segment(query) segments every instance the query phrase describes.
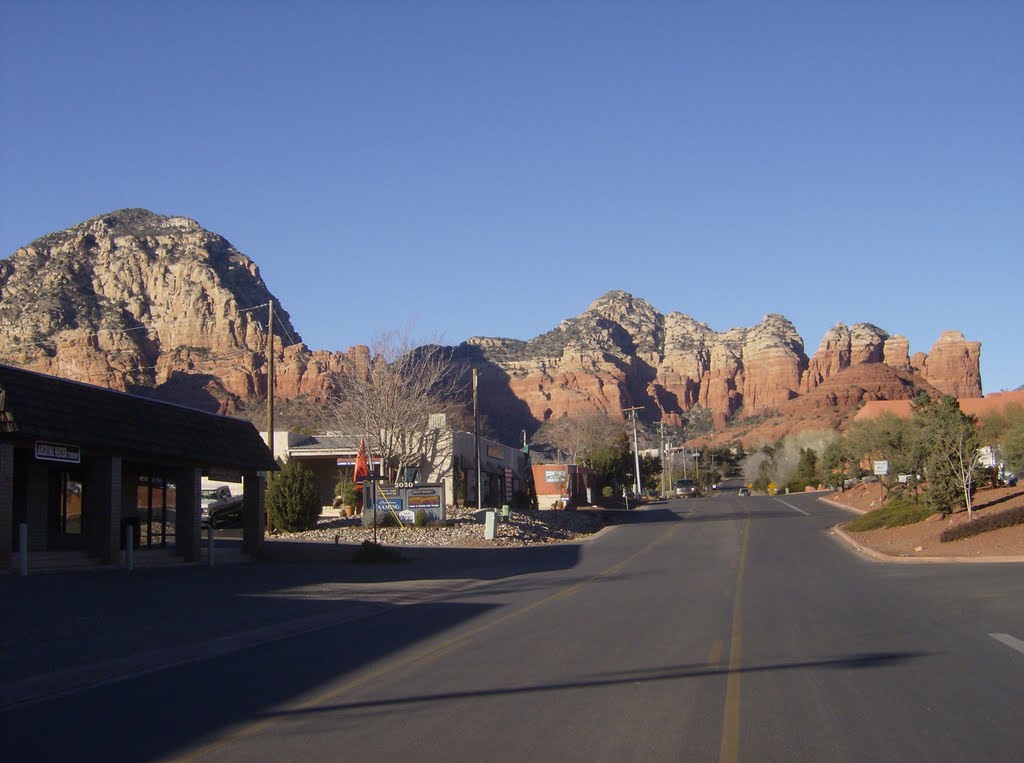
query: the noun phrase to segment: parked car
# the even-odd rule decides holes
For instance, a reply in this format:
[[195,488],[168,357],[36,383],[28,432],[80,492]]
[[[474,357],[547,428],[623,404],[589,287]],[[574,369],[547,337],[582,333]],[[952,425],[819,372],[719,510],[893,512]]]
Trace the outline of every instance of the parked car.
[[750,492],[749,488],[745,487],[740,487],[738,490],[738,496],[749,496]]
[[229,487],[225,486],[205,488],[201,489],[201,522],[203,526],[210,525],[216,528],[230,521],[240,521],[242,517],[243,496],[232,496]]
[[695,497],[699,496],[699,489],[693,479],[679,479],[674,482],[674,492],[677,497]]

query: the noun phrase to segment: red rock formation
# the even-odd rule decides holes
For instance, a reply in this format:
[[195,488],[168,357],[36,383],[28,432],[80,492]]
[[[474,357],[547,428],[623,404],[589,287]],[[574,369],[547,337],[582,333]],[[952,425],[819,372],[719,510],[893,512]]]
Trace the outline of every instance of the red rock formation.
[[939,337],[926,359],[920,364],[924,378],[944,394],[965,398],[976,398],[982,396],[982,387],[980,373],[980,342],[967,342],[960,331],[944,331]]
[[[37,240],[0,264],[0,360],[65,377],[136,392],[148,392],[211,410],[235,412],[267,395],[267,304],[272,298],[255,264],[224,239],[186,218],[157,216],[143,210],[120,210]],[[918,370],[941,391],[962,396],[980,395],[979,345],[952,331],[942,335],[929,356],[918,353],[909,362],[907,341],[869,324],[837,325],[828,331],[810,360],[793,325],[781,315],[768,315],[756,326],[718,332],[682,313],[662,314],[645,301],[622,292],[611,292],[597,299],[584,313],[529,341],[475,338],[452,350],[458,363],[480,368],[485,412],[499,432],[516,434],[548,418],[593,411],[621,417],[624,407],[642,406],[644,419],[679,424],[697,406],[711,410],[716,425],[770,411],[816,391],[850,369],[885,364]],[[332,393],[350,361],[369,366],[370,350],[362,346],[341,354],[307,349],[279,305],[274,325],[275,395],[279,400],[321,400]],[[842,405],[843,395],[834,393],[835,405]]]
[[[917,374],[880,363],[853,365],[830,376],[812,391],[776,406],[774,415],[753,425],[746,424],[742,418],[727,429],[724,436],[730,440],[739,440],[747,448],[775,442],[785,436],[808,430],[843,430],[865,402],[879,400],[912,400],[920,391],[935,396],[942,394]],[[711,441],[707,438],[697,438],[692,444],[704,445]],[[717,434],[716,439],[721,442],[722,434]]]

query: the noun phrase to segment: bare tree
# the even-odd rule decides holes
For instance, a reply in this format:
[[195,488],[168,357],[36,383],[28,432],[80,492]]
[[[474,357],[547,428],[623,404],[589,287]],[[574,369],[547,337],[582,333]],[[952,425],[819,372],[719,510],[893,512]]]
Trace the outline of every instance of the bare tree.
[[572,416],[565,414],[559,418],[545,423],[532,438],[534,442],[549,444],[569,454],[574,463],[592,466],[591,459],[596,450],[610,446],[625,429],[625,423],[622,419],[616,420],[601,412],[594,411]]
[[[387,477],[395,479],[403,467],[423,468],[427,463],[433,466],[451,461],[451,427],[465,416],[465,386],[459,367],[451,361],[450,352],[437,344],[415,345],[407,333],[385,332],[375,336],[371,344],[369,358],[351,354],[335,381],[337,393],[326,405],[335,428],[365,436],[372,454],[380,457]],[[430,417],[442,413],[446,421],[438,428],[439,421]]]

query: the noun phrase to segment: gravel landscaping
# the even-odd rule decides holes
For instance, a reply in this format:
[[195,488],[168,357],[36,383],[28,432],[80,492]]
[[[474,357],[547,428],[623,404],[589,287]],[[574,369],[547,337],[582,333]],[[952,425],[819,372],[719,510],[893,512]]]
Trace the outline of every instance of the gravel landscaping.
[[[579,540],[593,534],[605,526],[604,513],[598,510],[554,511],[512,511],[507,521],[499,518],[495,540],[484,540],[484,512],[463,508],[449,508],[446,522],[426,527],[377,527],[377,542],[386,546],[448,546],[469,547],[524,546]],[[278,533],[274,537],[282,540],[348,544],[358,545],[374,537],[373,527],[363,527],[361,517],[342,517],[322,516],[316,529],[294,533]]]

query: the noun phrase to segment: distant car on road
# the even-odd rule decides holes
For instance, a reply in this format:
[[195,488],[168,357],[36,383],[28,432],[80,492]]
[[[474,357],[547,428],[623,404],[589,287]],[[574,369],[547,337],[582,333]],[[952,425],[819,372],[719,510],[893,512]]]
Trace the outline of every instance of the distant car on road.
[[699,489],[693,479],[679,479],[674,482],[674,492],[677,497],[695,497],[699,496]]
[[233,496],[227,486],[205,488],[201,489],[201,522],[203,526],[211,525],[215,528],[231,521],[240,521],[242,517],[243,496]]
[[749,488],[745,487],[742,487],[738,489],[738,496],[749,496],[750,492]]

